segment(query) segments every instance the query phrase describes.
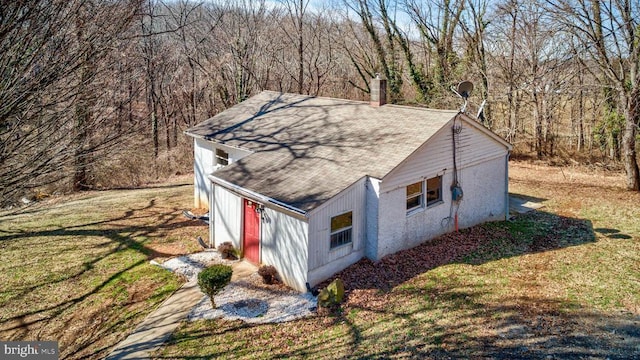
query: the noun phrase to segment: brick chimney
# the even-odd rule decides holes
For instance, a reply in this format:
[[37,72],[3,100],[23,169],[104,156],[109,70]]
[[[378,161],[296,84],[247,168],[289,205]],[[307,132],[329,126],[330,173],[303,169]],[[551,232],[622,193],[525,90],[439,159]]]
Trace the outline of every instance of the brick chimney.
[[371,80],[370,93],[370,105],[374,107],[378,107],[386,104],[386,79],[381,79],[378,73],[375,78]]

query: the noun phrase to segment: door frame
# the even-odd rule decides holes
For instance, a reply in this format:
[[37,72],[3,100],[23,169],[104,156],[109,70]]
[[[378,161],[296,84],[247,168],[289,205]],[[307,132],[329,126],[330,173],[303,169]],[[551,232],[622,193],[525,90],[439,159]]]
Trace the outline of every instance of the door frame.
[[[243,257],[248,261],[255,264],[260,264],[261,258],[261,250],[262,220],[261,213],[257,210],[260,208],[260,204],[253,200],[246,198],[242,198],[242,245]],[[253,259],[247,256],[247,235],[246,237],[247,219],[246,213],[248,205],[251,205],[256,214],[257,220],[257,259]],[[252,260],[256,260],[255,262]]]

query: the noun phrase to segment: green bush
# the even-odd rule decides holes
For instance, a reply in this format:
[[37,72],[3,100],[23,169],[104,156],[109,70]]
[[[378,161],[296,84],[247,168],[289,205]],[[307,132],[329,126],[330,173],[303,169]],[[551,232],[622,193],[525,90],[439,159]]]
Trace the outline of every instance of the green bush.
[[231,266],[219,264],[216,264],[201,271],[198,275],[198,284],[201,290],[207,295],[208,295],[214,309],[216,307],[214,299],[214,295],[221,291],[230,282],[232,275],[232,270]]
[[318,296],[318,305],[325,307],[334,307],[340,304],[344,297],[344,285],[341,279],[337,278],[332,282],[325,288],[321,290]]

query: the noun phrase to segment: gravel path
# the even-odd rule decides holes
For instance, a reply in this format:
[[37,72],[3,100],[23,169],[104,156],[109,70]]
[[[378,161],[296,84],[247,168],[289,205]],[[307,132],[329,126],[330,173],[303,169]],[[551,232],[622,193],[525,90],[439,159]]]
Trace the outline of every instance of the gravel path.
[[205,296],[194,308],[188,318],[193,321],[199,319],[212,319],[220,317],[231,320],[242,320],[248,323],[273,323],[290,321],[300,318],[314,315],[317,305],[317,299],[309,293],[301,294],[291,289],[281,285],[273,285],[269,286],[262,283],[262,278],[257,274],[253,274],[249,277],[232,283],[215,296],[216,309],[212,309],[209,298]]
[[[315,315],[317,304],[317,299],[309,293],[302,294],[283,285],[265,285],[258,274],[254,273],[249,277],[232,282],[214,297],[217,307],[213,309],[208,297],[204,296],[188,315],[189,321],[220,318],[231,320],[240,320],[250,323],[273,323],[284,322]],[[236,262],[222,259],[219,253],[214,251],[208,251],[183,256],[167,260],[159,266],[184,276],[190,281],[197,281],[197,274],[204,268],[213,264],[220,263],[231,265]]]
[[214,264],[224,264],[231,265],[238,261],[236,260],[232,261],[224,259],[221,256],[217,251],[206,251],[182,256],[170,259],[158,265],[175,273],[185,276],[188,281],[197,281],[197,274],[203,269]]

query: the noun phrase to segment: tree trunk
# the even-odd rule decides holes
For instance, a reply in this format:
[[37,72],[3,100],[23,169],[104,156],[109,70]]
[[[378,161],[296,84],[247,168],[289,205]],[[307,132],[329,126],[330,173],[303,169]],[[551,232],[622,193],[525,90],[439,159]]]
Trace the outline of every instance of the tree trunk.
[[298,51],[298,72],[297,91],[299,94],[303,94],[304,72],[304,45],[303,28],[304,4],[304,0],[300,0],[298,5],[299,7],[299,16],[297,20],[298,42],[297,53]]
[[542,129],[543,121],[542,122],[543,113],[540,102],[539,95],[534,88],[532,96],[534,104],[533,110],[534,122],[534,146],[538,160],[543,157],[543,133]]
[[[85,99],[80,99],[76,107],[76,131],[77,131],[75,148],[74,153],[74,164],[73,189],[75,191],[87,190],[91,187],[89,185],[88,166],[88,155],[85,151],[85,143],[87,140],[87,128],[90,118],[90,112],[89,107]],[[79,95],[83,97],[84,93]]]
[[150,116],[151,124],[151,129],[153,142],[154,152],[154,158],[157,158],[159,154],[159,137],[158,122],[155,101],[152,101],[151,106],[152,108]]
[[508,96],[508,107],[509,111],[508,116],[508,130],[507,141],[514,142],[518,132],[518,108],[519,106],[517,94],[515,93],[517,90],[514,77],[515,61],[516,35],[517,27],[519,19],[518,8],[515,6],[511,12],[510,52],[509,57],[508,74],[507,74],[509,83]]
[[[77,98],[75,106],[75,129],[76,133],[74,155],[74,168],[72,189],[76,191],[87,190],[90,188],[89,179],[89,153],[86,149],[89,138],[89,131],[91,118],[92,106],[90,102],[91,96],[89,86],[94,77],[93,59],[91,57],[94,50],[93,46],[90,41],[86,37],[86,25],[84,12],[89,10],[82,9],[76,20],[76,34],[79,47],[85,49],[82,66],[80,70],[80,76],[78,88]],[[87,2],[87,7],[93,7],[92,2]]]
[[627,185],[627,190],[640,191],[640,172],[637,160],[636,144],[637,124],[640,119],[640,88],[636,88],[631,93],[626,102],[625,127],[622,139],[622,155],[626,173]]
[[584,145],[584,118],[585,114],[584,107],[584,93],[582,89],[579,92],[579,102],[578,107],[579,105],[578,116],[578,127],[577,152],[581,152]]

